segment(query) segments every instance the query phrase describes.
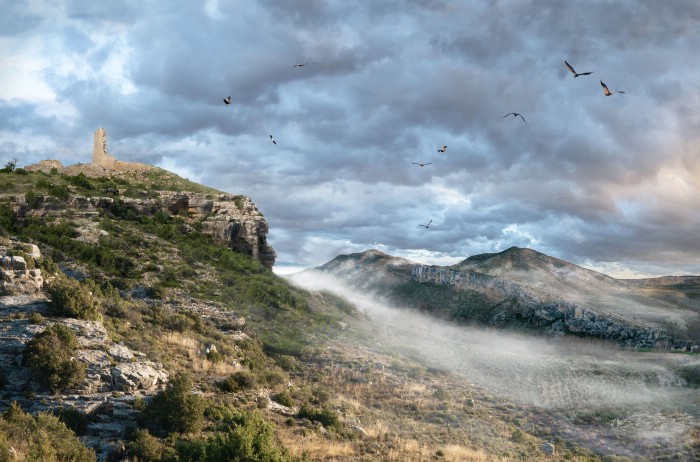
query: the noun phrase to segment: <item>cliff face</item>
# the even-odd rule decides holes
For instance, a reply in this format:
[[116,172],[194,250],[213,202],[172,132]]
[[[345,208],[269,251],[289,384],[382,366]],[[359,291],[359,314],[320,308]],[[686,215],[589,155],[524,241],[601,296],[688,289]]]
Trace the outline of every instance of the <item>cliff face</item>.
[[276,255],[273,249],[266,241],[266,236],[269,230],[267,222],[249,197],[243,196],[218,195],[211,197],[201,193],[161,193],[162,206],[171,213],[179,214],[184,210],[194,218],[202,218],[206,217],[202,223],[202,232],[210,235],[218,241],[226,243],[232,250],[249,255],[260,262],[270,270],[274,264]]
[[639,347],[664,346],[683,348],[700,342],[700,304],[694,294],[700,287],[700,277],[684,279],[682,289],[666,284],[663,291],[646,289],[651,283],[644,285],[615,279],[545,255],[530,249],[510,249],[499,254],[487,254],[471,258],[451,267],[443,267],[422,265],[372,251],[339,257],[317,269],[340,278],[359,290],[370,290],[387,297],[398,305],[412,307],[463,322],[485,324],[495,326],[528,327],[554,335],[574,335],[604,339]]
[[223,194],[209,194],[189,192],[156,191],[157,197],[130,198],[131,197],[89,197],[74,195],[62,202],[51,201],[49,196],[37,196],[35,208],[29,210],[25,196],[20,195],[9,198],[17,204],[19,216],[34,216],[59,217],[66,211],[70,211],[78,219],[98,216],[118,204],[127,207],[132,207],[139,212],[148,215],[153,215],[158,212],[181,216],[191,222],[201,222],[203,232],[210,235],[216,240],[225,244],[234,251],[246,254],[257,260],[270,270],[273,266],[276,256],[274,249],[267,243],[266,236],[269,230],[267,222],[249,197]]
[[[265,239],[269,230],[267,222],[249,197],[214,193],[159,191],[143,191],[143,198],[123,197],[123,191],[114,190],[111,197],[89,197],[74,195],[64,202],[50,201],[48,196],[39,196],[34,199],[37,203],[30,211],[25,196],[5,197],[14,202],[20,216],[27,214],[43,216],[50,215],[59,216],[65,208],[85,218],[95,216],[114,206],[119,200],[125,206],[134,208],[143,214],[152,215],[158,211],[182,216],[193,222],[201,222],[203,232],[224,243],[234,251],[246,254],[257,260],[270,270],[277,255]],[[163,180],[171,180],[175,175],[150,165],[136,162],[125,162],[108,153],[106,130],[100,126],[95,132],[93,142],[93,155],[91,164],[78,164],[65,167],[58,160],[46,160],[26,167],[26,171],[75,175],[83,174],[87,177],[120,179],[127,178],[143,184]],[[190,182],[182,181],[192,186]]]
[[530,324],[540,327],[547,333],[558,335],[570,333],[621,342],[629,345],[647,347],[662,344],[673,344],[672,333],[661,326],[642,325],[611,313],[602,312],[593,307],[575,303],[564,299],[552,300],[550,296],[533,288],[488,275],[427,266],[414,266],[411,270],[411,278],[416,282],[448,287],[452,290],[464,292],[475,291],[485,295],[496,302],[497,307],[491,318],[491,324],[496,325],[503,323],[508,317],[516,316]]

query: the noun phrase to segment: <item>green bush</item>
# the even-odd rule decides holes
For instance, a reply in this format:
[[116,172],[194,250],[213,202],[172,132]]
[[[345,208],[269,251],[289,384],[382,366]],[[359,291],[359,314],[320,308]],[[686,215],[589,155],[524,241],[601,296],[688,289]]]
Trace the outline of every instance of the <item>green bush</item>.
[[192,393],[192,380],[185,374],[178,374],[170,380],[164,391],[157,393],[139,416],[138,421],[140,425],[147,428],[156,434],[171,433],[196,433],[202,429],[204,422],[205,399],[200,396]]
[[[22,411],[16,403],[12,403],[0,419],[0,460],[12,461],[16,460],[50,462],[61,462],[65,461],[78,462],[93,462],[97,459],[94,450],[85,447],[70,429],[55,416],[45,413],[40,413],[35,417]],[[2,459],[9,451],[3,451],[3,446],[20,447],[26,448],[26,454],[24,458],[17,459],[13,457]]]
[[225,392],[236,392],[255,387],[257,383],[255,375],[248,371],[237,371],[232,374],[226,379],[218,384],[220,389]]
[[72,407],[61,407],[53,412],[54,415],[77,435],[82,436],[87,434],[88,418],[86,414]]
[[43,315],[39,312],[34,311],[36,312],[33,312],[29,315],[28,320],[31,324],[39,324],[43,323],[45,319]]
[[208,438],[205,442],[181,440],[176,443],[175,448],[181,461],[217,462],[221,461],[234,462],[293,462],[297,460],[290,456],[285,449],[275,445],[273,426],[265,421],[259,412],[254,412],[238,414],[228,422],[230,426],[227,432],[217,434]]
[[92,184],[81,171],[77,176],[69,176],[68,179],[72,185],[85,189],[89,190],[93,190],[96,188]]
[[88,289],[77,280],[60,275],[49,285],[48,290],[51,300],[48,305],[50,314],[57,316],[71,317],[80,319],[95,320],[100,320],[99,306],[99,302]]
[[17,231],[17,216],[12,207],[6,203],[2,203],[0,206],[0,234],[5,235],[15,234]]
[[165,446],[156,438],[148,433],[148,430],[140,429],[135,431],[131,441],[128,443],[128,450],[133,459],[129,460],[136,460],[140,462],[153,462],[160,461],[165,451]]
[[340,425],[340,420],[337,413],[332,408],[325,406],[318,409],[307,404],[303,404],[300,409],[297,415],[300,418],[306,418],[314,422],[318,422],[326,428],[329,429],[338,429]]
[[34,209],[38,208],[40,204],[40,200],[38,195],[32,190],[29,190],[25,195],[25,200],[27,204],[27,205],[30,209]]
[[86,367],[84,363],[73,359],[72,354],[78,345],[77,337],[69,328],[61,324],[54,324],[27,342],[23,359],[23,364],[31,369],[34,377],[39,383],[50,388],[53,392],[57,392],[80,385],[84,380]]
[[51,184],[48,189],[48,194],[60,200],[64,200],[69,197],[70,193],[66,185],[57,185]]
[[272,400],[284,406],[290,407],[294,407],[295,402],[293,398],[288,390],[285,390],[272,396]]

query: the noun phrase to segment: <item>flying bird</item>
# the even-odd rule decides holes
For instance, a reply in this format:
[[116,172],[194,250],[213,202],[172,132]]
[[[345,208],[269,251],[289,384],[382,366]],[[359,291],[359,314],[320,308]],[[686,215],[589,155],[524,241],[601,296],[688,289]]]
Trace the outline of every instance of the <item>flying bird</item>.
[[594,72],[591,72],[577,73],[571,65],[565,60],[565,63],[568,69],[574,74],[574,78],[584,75],[589,75],[593,73]]
[[308,64],[309,63],[302,63],[298,64],[295,64],[291,67],[302,67]]
[[432,222],[432,218],[427,224],[420,224],[417,226],[421,227],[425,227],[427,230]]
[[274,144],[276,145],[277,144],[276,141],[271,134],[269,136],[271,140],[273,143]]
[[502,117],[504,118],[510,115],[513,115],[515,117],[521,117],[522,120],[527,124],[526,120],[524,118],[521,114],[513,112],[509,113]]
[[621,90],[613,91],[609,90],[606,84],[603,83],[601,79],[600,83],[604,90],[604,95],[606,96],[610,96],[615,93],[619,93],[623,94],[626,92],[624,91],[619,91]]
[[444,153],[447,147],[445,144],[442,148],[437,150],[437,152],[441,152]]
[[418,163],[414,162],[411,164],[417,165],[421,167],[423,167],[427,165],[431,165],[432,163],[433,162],[429,163]]
[[223,100],[226,105],[230,105],[231,103],[231,96],[227,96],[229,97],[223,99]]

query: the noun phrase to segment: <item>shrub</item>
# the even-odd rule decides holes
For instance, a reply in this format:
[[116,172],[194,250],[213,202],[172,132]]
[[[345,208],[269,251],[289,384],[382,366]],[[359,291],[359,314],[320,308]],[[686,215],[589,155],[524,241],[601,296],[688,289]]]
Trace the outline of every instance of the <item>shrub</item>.
[[132,440],[128,445],[129,454],[137,460],[143,462],[160,461],[165,449],[165,447],[158,439],[149,434],[147,430],[140,429],[135,431]]
[[63,200],[67,199],[69,197],[70,193],[66,185],[55,185],[51,184],[48,189],[48,194],[58,199]]
[[274,429],[271,424],[265,422],[260,413],[254,412],[240,414],[232,419],[231,426],[227,432],[217,434],[209,438],[205,442],[197,441],[177,441],[176,450],[181,460],[196,461],[194,460],[213,461],[246,462],[292,462],[296,460],[292,457],[282,448],[276,446],[274,439]]
[[276,402],[284,406],[293,407],[295,403],[293,398],[288,390],[285,390],[272,396],[272,399]]
[[139,424],[158,434],[167,433],[178,433],[199,432],[204,424],[205,399],[191,392],[192,382],[188,375],[179,374],[170,380],[165,390],[155,395],[153,399],[139,416]]
[[[70,429],[55,416],[45,413],[40,413],[35,417],[22,411],[16,403],[12,403],[0,419],[0,460],[17,460],[51,462],[67,461],[78,462],[94,462],[96,458],[94,450],[86,448]],[[26,448],[26,454],[24,458],[15,458],[3,459],[3,455],[8,453],[3,451],[3,435],[6,439],[6,446],[21,448]]]
[[76,280],[60,274],[49,286],[48,291],[52,301],[48,304],[51,315],[70,317],[81,319],[94,320],[100,320],[99,307],[99,302],[86,287]]
[[232,374],[226,379],[218,384],[219,388],[223,391],[228,392],[237,392],[241,390],[252,388],[256,386],[256,380],[254,375],[248,371],[237,371]]
[[307,404],[303,404],[300,409],[297,415],[300,418],[307,418],[313,422],[317,422],[324,426],[325,428],[336,429],[340,426],[340,421],[337,413],[329,407],[325,406],[321,408],[315,408]]
[[2,203],[0,206],[0,234],[5,235],[15,234],[17,231],[17,216],[12,207],[6,203]]
[[34,209],[38,208],[40,204],[40,200],[38,195],[32,190],[29,190],[25,195],[25,200],[27,204],[27,205],[30,209]]
[[77,176],[69,176],[68,178],[71,184],[78,187],[89,190],[92,190],[96,188],[92,184],[81,171]]
[[45,319],[43,315],[39,312],[33,312],[28,316],[28,321],[32,324],[39,324],[43,323]]
[[82,383],[85,377],[85,364],[72,358],[72,353],[79,344],[75,335],[68,327],[61,324],[55,324],[35,336],[35,337],[27,343],[22,363],[30,368],[36,380],[43,385],[49,387],[54,393],[69,388],[75,387]]
[[87,434],[88,418],[86,414],[74,408],[68,407],[62,407],[53,412],[54,415],[77,435],[82,436]]

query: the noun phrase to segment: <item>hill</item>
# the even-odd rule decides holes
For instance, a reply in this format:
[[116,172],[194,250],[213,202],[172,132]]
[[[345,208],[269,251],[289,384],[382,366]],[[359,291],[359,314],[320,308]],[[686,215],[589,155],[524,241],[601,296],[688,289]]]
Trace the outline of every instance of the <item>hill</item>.
[[[377,339],[387,327],[329,291],[304,290],[271,273],[275,253],[265,242],[267,223],[250,198],[216,191],[156,168],[136,168],[109,160],[109,166],[63,166],[54,161],[23,169],[9,167],[0,172],[0,254],[3,267],[0,300],[0,460],[256,461],[319,460],[357,461],[388,460],[502,461],[515,460],[559,460],[598,461],[610,454],[690,455],[700,440],[688,413],[671,413],[676,430],[670,443],[648,449],[638,441],[625,447],[629,426],[607,442],[610,413],[580,409],[559,413],[517,402],[489,388],[476,374],[469,379]],[[414,264],[372,251],[361,256],[337,259],[334,264],[362,277],[377,268],[396,285],[412,275]],[[693,379],[693,365],[675,361],[673,367],[643,367],[640,372],[615,373],[613,365],[600,369],[595,360],[581,359],[587,374],[610,375],[624,384],[631,376],[646,383],[666,376],[674,384]],[[616,409],[614,416],[623,418],[629,411]],[[673,392],[688,390],[673,384]]]
[[620,280],[529,249],[513,247],[501,252],[472,256],[457,264],[446,267],[428,266],[389,256],[373,250],[362,253],[340,256],[316,269],[334,275],[353,286],[386,296],[397,305],[417,308],[442,317],[462,322],[516,328],[524,328],[556,335],[570,334],[609,340],[636,347],[661,347],[683,349],[700,343],[700,277],[662,278],[647,280]]

